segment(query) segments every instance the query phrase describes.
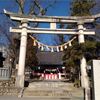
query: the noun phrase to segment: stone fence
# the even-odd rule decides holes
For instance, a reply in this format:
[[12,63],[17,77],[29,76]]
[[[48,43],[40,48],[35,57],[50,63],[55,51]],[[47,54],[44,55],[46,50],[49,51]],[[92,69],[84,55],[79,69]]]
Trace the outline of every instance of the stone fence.
[[4,67],[6,68],[0,68],[0,96],[3,95],[14,95],[18,96],[18,95],[20,91],[20,89],[15,86],[15,77],[12,77],[11,73],[12,75],[11,70],[9,67]]
[[9,67],[3,67],[5,68],[0,68],[0,80],[9,80],[11,75],[11,71]]

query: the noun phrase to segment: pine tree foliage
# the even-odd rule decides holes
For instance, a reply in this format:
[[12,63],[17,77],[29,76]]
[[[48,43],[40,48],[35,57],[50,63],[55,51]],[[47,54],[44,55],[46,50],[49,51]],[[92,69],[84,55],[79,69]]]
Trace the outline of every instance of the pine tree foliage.
[[96,3],[95,4],[95,0],[73,0],[71,4],[72,5],[71,10],[72,11],[71,14],[73,16],[86,16],[91,15],[91,11],[90,10],[94,7]]
[[90,41],[86,40],[85,44],[80,44],[76,42],[78,41],[74,41],[73,46],[69,47],[67,47],[69,48],[65,50],[65,54],[63,58],[64,62],[64,63],[66,66],[67,67],[73,67],[81,65],[80,64],[80,60],[84,55],[87,61],[89,61],[93,59],[97,59],[98,57],[97,53],[99,53],[96,51],[100,48],[99,41],[98,43],[95,41]]
[[27,49],[28,47],[26,55],[26,66],[32,67],[37,65],[38,63],[38,59],[36,55],[37,53],[37,47],[33,46],[33,41],[28,35]]

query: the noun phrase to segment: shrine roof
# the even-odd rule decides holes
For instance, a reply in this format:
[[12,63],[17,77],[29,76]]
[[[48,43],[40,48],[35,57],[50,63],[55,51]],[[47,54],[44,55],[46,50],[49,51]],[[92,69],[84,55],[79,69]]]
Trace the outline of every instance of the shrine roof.
[[39,63],[39,65],[63,65],[63,63],[62,59],[64,54],[62,53],[64,52],[38,52],[37,55]]

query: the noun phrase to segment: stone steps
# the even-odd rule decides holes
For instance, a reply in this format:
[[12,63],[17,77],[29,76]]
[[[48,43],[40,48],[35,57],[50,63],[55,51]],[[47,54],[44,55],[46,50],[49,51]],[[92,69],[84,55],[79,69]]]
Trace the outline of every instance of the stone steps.
[[82,90],[78,91],[69,91],[65,90],[61,91],[62,90],[57,91],[51,90],[27,90],[29,91],[25,90],[23,96],[57,96],[62,97],[60,96],[64,97],[62,96],[66,97],[70,97],[74,96],[72,97],[77,96],[83,96],[83,95],[82,92],[81,94]]
[[75,100],[75,98],[78,98],[76,100],[83,100],[83,92],[81,88],[77,88],[73,87],[73,84],[71,83],[57,82],[35,82],[37,83],[34,82],[30,84],[29,87],[24,89],[23,97],[42,97],[57,98],[68,98],[65,100],[69,99],[67,100]]

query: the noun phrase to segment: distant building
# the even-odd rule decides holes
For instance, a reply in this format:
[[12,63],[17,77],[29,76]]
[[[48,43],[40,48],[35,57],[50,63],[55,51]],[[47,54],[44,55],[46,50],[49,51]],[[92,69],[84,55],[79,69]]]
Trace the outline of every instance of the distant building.
[[64,54],[62,53],[64,52],[38,52],[37,54],[39,65],[55,65],[53,66],[61,65],[62,67],[63,63],[63,60],[62,59]]
[[38,64],[39,62],[38,66],[34,66],[32,67],[34,71],[33,74],[33,75],[37,73],[40,75],[41,75],[41,77],[47,80],[50,79],[48,80],[55,79],[61,79],[61,75],[65,72],[63,71],[65,67],[64,68],[62,57],[63,59],[63,54],[64,56],[63,52],[49,52],[45,51],[47,52],[38,52],[37,54],[38,60]]

